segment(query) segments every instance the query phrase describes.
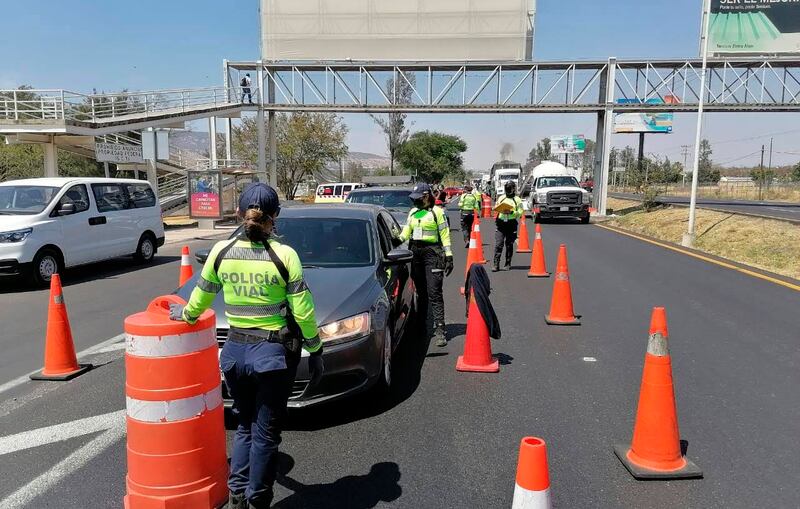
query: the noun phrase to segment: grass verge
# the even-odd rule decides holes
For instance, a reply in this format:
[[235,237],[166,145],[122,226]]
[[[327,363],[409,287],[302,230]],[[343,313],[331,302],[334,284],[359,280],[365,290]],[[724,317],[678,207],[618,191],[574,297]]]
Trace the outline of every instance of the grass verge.
[[[697,209],[696,224],[696,249],[741,263],[800,280],[800,226],[781,221],[744,216],[701,209]],[[636,211],[609,221],[609,225],[674,243],[680,243],[688,221],[688,208],[663,208],[652,212]]]

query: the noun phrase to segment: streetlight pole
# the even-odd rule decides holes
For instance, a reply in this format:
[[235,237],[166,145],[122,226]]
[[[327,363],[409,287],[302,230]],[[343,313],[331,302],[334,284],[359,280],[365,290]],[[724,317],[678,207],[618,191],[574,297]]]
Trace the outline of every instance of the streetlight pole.
[[695,239],[696,206],[697,196],[697,190],[699,178],[699,161],[703,113],[706,84],[707,55],[708,51],[708,33],[710,13],[710,0],[703,0],[703,7],[702,42],[701,46],[702,56],[702,61],[701,82],[699,94],[696,132],[696,136],[694,148],[694,155],[692,181],[688,226],[687,231],[683,234],[682,245],[686,247],[692,247]]

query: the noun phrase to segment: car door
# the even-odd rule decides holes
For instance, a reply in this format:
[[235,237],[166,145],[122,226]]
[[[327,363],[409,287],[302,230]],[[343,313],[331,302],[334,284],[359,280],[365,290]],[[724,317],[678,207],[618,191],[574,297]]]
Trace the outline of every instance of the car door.
[[[91,262],[97,259],[97,231],[89,226],[89,219],[92,215],[92,208],[86,184],[77,184],[69,187],[56,204],[51,214],[60,226],[62,233],[62,240],[59,246],[64,256],[65,266],[69,267]],[[75,213],[67,215],[59,215],[59,211],[65,204],[73,204]]]
[[134,249],[128,249],[131,237],[135,236],[133,224],[131,220],[129,199],[122,183],[104,183],[91,183],[92,190],[98,214],[90,218],[90,227],[98,231],[103,248],[103,254],[102,259],[112,258],[133,253]]
[[[393,337],[397,338],[401,336],[411,310],[414,292],[413,286],[410,282],[410,270],[408,264],[400,264],[382,268],[386,272],[382,276],[385,290],[391,304],[391,315],[393,327]],[[378,230],[383,258],[393,249],[392,239],[398,236],[401,230],[394,218],[387,211],[381,211],[378,217]]]

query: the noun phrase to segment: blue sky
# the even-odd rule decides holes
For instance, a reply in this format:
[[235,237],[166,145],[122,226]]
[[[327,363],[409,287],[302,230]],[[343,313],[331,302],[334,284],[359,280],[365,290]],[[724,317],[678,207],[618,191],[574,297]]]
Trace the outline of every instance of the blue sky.
[[[38,88],[64,88],[78,91],[131,89],[136,90],[217,85],[222,81],[222,60],[257,60],[259,39],[258,0],[140,0],[133,2],[85,0],[38,0],[34,9],[29,2],[4,2],[0,44],[3,54],[0,64],[0,89],[28,83]],[[697,56],[701,0],[538,0],[534,54],[536,60],[604,59],[611,55],[620,58],[676,58]],[[515,145],[515,158],[523,160],[536,141],[551,134],[581,133],[594,138],[595,118],[591,115],[428,115],[411,115],[415,129],[435,129],[463,136],[470,148],[465,158],[468,168],[485,168],[496,159],[504,141]],[[750,154],[769,141],[768,134],[775,133],[776,163],[794,162],[800,157],[779,152],[800,152],[800,132],[784,133],[799,128],[800,114],[778,113],[774,114],[711,114],[706,117],[704,133],[715,147],[714,159],[722,163]],[[680,159],[680,145],[693,143],[695,115],[675,115],[674,134],[647,136],[646,150]],[[349,143],[352,150],[385,154],[385,145],[381,134],[368,116],[351,114],[344,117],[350,129]],[[614,135],[612,144],[620,146],[637,143],[634,135]],[[757,163],[756,154],[737,161],[743,163]]]

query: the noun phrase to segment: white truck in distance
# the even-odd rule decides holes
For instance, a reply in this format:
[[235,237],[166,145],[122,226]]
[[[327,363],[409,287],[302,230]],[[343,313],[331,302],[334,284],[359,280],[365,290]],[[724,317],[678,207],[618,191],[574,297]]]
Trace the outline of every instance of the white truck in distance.
[[545,161],[534,168],[532,172],[532,186],[529,198],[529,209],[533,211],[535,222],[545,219],[570,218],[580,219],[583,224],[589,223],[590,215],[589,209],[590,195],[587,191],[581,188],[576,175],[577,171],[569,169],[559,163],[552,161]]
[[512,181],[516,184],[519,190],[522,170],[522,167],[520,163],[509,161],[502,161],[492,165],[491,174],[492,187],[494,191],[494,197],[504,194],[504,187],[507,182]]

